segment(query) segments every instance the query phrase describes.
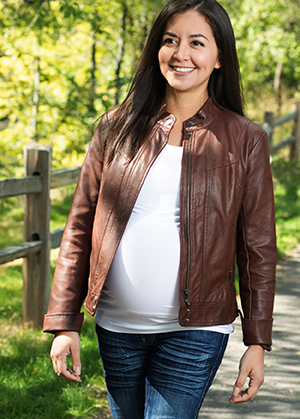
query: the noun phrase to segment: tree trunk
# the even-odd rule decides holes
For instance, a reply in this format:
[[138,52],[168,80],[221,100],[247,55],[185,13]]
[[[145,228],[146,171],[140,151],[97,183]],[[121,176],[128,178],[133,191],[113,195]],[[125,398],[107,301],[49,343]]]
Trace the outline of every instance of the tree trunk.
[[116,89],[115,98],[114,103],[115,101],[115,106],[119,104],[122,84],[121,81],[120,75],[122,63],[124,58],[125,46],[126,21],[128,10],[127,6],[126,1],[122,1],[123,16],[122,14],[121,31],[119,40],[119,44],[116,61],[115,83]]
[[281,112],[282,102],[281,82],[282,64],[282,63],[278,63],[276,67],[274,81],[274,88],[276,100],[277,107],[276,114],[277,112],[277,116],[279,116]]
[[34,80],[33,102],[33,113],[31,125],[32,131],[32,137],[34,141],[38,141],[37,120],[38,113],[39,109],[39,95],[40,75],[40,58],[38,55],[36,58],[36,68]]
[[89,107],[88,105],[89,113],[90,111],[93,115],[96,111],[95,107],[95,103],[96,91],[95,93],[96,85],[96,78],[95,74],[96,66],[96,36],[94,32],[93,35],[93,41],[91,51],[91,56],[90,75],[91,75],[90,80],[89,102]]

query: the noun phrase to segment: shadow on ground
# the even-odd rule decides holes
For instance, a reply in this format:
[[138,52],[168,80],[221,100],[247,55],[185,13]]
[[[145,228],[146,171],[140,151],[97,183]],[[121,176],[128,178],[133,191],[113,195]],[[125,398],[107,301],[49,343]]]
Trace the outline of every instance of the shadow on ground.
[[277,265],[277,288],[274,313],[273,351],[266,354],[265,371],[265,382],[259,393],[253,401],[245,404],[237,405],[226,403],[231,394],[232,387],[237,375],[239,359],[245,349],[241,341],[241,328],[237,321],[235,333],[231,336],[227,352],[219,371],[200,412],[199,419],[262,419],[266,418],[279,419],[300,419],[300,330],[299,326],[300,312],[300,246],[288,257]]

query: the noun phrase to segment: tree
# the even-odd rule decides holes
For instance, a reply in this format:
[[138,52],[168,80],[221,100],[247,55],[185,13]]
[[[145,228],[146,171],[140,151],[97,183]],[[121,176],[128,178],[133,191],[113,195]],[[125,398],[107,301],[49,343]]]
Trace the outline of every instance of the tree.
[[234,11],[232,20],[237,40],[237,44],[246,94],[254,101],[260,100],[271,91],[277,104],[277,112],[280,113],[282,102],[282,95],[295,96],[300,86],[300,5],[298,0],[243,0],[240,7]]
[[[0,119],[8,116],[10,122],[6,129],[0,132],[0,157],[1,177],[15,172],[14,165],[20,167],[23,145],[33,139],[53,146],[54,167],[59,167],[78,164],[82,162],[95,120],[103,113],[123,100],[146,38],[154,19],[167,0],[35,0],[0,0],[0,80],[1,86],[0,109]],[[244,86],[247,102],[258,102],[271,95],[278,105],[278,113],[281,106],[282,98],[298,95],[300,75],[300,6],[298,0],[220,0],[231,17],[236,36]],[[5,164],[7,154],[11,155],[10,165]]]
[[97,117],[123,100],[134,67],[143,45],[148,30],[161,4],[158,0],[143,0],[139,3],[135,0],[85,0],[79,3],[75,0],[60,1],[38,0],[21,1],[17,3],[13,0],[0,1],[0,23],[2,27],[2,35],[0,39],[0,79],[2,83],[2,96],[0,100],[0,119],[9,109],[11,122],[8,128],[0,134],[0,145],[9,142],[11,154],[21,155],[23,145],[32,139],[53,145],[54,165],[61,166],[76,164],[82,160],[91,135],[90,129]]

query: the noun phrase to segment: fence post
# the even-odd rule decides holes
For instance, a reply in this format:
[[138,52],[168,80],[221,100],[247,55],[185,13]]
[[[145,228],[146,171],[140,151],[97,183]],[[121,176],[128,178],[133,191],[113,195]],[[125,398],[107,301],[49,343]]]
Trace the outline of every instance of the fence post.
[[[265,111],[264,120],[264,126],[263,126],[266,130],[268,134],[268,141],[270,153],[272,154],[273,140],[274,119],[274,114],[273,112]],[[269,131],[268,127],[269,125],[271,129]]]
[[24,147],[25,169],[25,176],[34,175],[41,176],[43,188],[41,193],[29,194],[25,196],[24,230],[24,241],[28,241],[41,240],[43,244],[40,252],[29,256],[23,260],[23,323],[30,327],[40,327],[43,321],[43,317],[47,307],[50,287],[50,249],[51,247],[49,225],[51,208],[50,203],[51,160],[51,147],[38,144],[33,142]]
[[300,144],[300,100],[295,99],[295,100],[291,101],[293,102],[295,107],[295,111],[297,112],[297,116],[293,127],[293,131],[292,135],[296,136],[295,142],[291,145],[290,152],[290,159],[299,160]]

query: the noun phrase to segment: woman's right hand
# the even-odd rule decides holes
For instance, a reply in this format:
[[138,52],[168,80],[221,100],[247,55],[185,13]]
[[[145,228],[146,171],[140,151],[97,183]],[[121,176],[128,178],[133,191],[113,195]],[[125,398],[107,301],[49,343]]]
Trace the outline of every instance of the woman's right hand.
[[[81,382],[80,376],[81,372],[80,351],[80,340],[78,332],[68,331],[62,331],[57,334],[54,338],[50,354],[52,359],[53,367],[56,373],[64,378],[68,380],[74,381]],[[69,368],[67,368],[67,356],[71,354],[73,371]]]

